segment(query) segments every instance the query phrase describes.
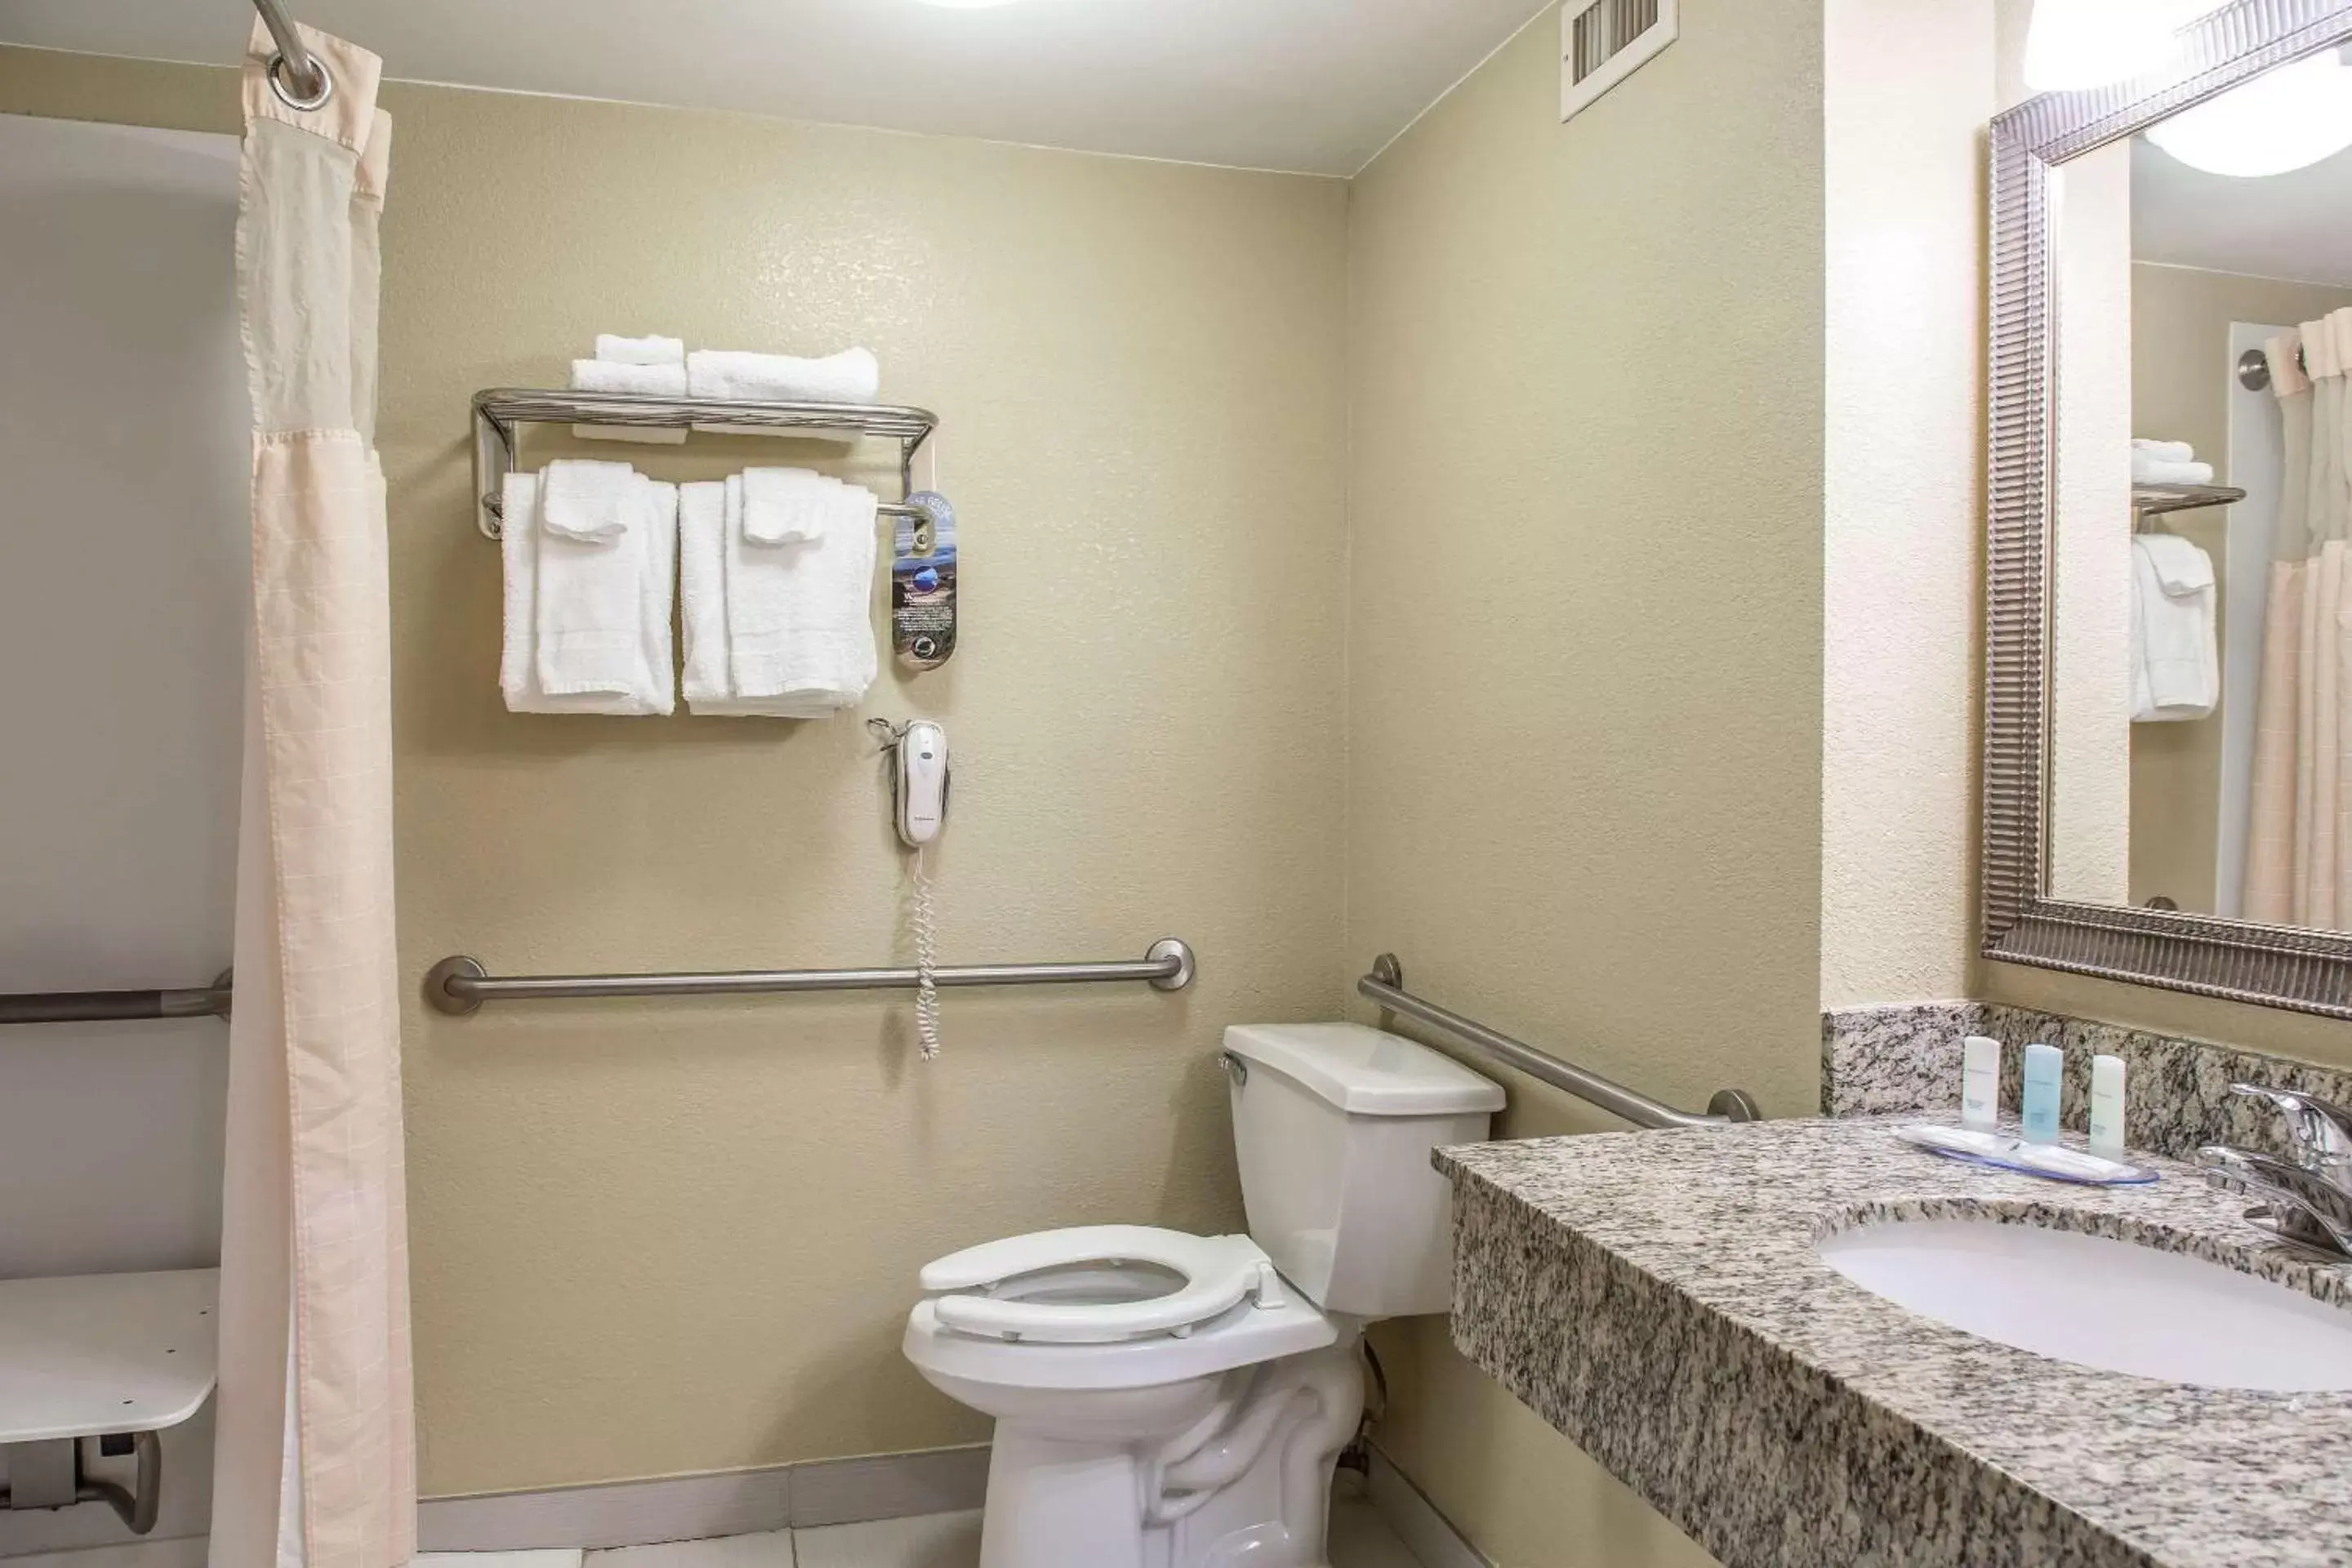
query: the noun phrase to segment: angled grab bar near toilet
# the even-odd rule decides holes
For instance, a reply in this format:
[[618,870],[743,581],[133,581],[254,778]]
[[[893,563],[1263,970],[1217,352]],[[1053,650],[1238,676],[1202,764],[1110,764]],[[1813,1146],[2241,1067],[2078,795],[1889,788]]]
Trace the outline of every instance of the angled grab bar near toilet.
[[1546,1084],[1568,1092],[1642,1128],[1654,1130],[1716,1126],[1761,1120],[1759,1108],[1744,1090],[1725,1088],[1711,1097],[1706,1113],[1685,1112],[1403,990],[1401,964],[1392,953],[1377,956],[1370,973],[1358,979],[1357,992],[1388,1010],[1432,1026]]
[[[425,976],[425,997],[436,1010],[455,1016],[472,1015],[484,1002],[655,996],[752,994],[871,989],[916,989],[919,971],[905,968],[494,977],[473,957],[455,954],[437,963]],[[1154,942],[1141,961],[939,967],[931,972],[934,984],[946,987],[1142,982],[1160,991],[1180,991],[1191,985],[1196,968],[1193,952],[1182,940],[1171,937]]]

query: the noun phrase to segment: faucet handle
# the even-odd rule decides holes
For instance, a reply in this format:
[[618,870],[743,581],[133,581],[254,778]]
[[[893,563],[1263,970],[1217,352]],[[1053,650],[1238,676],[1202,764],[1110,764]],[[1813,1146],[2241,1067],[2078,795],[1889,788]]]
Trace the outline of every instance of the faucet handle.
[[2207,1146],[2197,1151],[2196,1161],[2211,1186],[2261,1200],[2268,1205],[2279,1236],[2323,1249],[2340,1258],[2352,1258],[2352,1194],[2318,1172],[2265,1155],[2222,1146]]
[[2231,1093],[2268,1102],[2284,1117],[2290,1142],[2298,1163],[2314,1170],[2352,1165],[2352,1111],[2332,1102],[2298,1090],[2240,1082],[2231,1085]]

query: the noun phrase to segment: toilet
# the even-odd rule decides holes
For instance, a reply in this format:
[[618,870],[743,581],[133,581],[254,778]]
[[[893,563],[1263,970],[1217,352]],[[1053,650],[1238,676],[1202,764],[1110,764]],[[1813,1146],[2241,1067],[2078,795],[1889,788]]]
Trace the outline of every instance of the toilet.
[[1205,1237],[1140,1226],[1078,1226],[986,1242],[927,1265],[903,1341],[907,1357],[940,1390],[995,1419],[980,1568],[1328,1568],[1326,1525],[1334,1460],[1357,1432],[1365,1397],[1358,1351],[1364,1324],[1381,1319],[1451,1309],[1450,1191],[1428,1162],[1433,1148],[1486,1140],[1501,1088],[1423,1046],[1360,1025],[1327,1023],[1230,1026],[1223,1050],[1248,1235]]

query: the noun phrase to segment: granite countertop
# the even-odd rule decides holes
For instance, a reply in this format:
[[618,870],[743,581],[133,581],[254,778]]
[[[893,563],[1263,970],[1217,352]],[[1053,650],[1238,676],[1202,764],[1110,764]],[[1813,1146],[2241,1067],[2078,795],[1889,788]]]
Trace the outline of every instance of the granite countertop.
[[2081,1188],[1947,1162],[1894,1141],[1888,1128],[1916,1116],[1591,1136],[1440,1150],[1435,1163],[1455,1189],[1455,1342],[1467,1355],[1733,1568],[1752,1564],[2214,1565],[2352,1563],[2352,1393],[2292,1394],[2203,1389],[2084,1369],[1953,1331],[1875,1297],[1829,1268],[1814,1249],[1821,1235],[1875,1220],[1981,1216],[2083,1230],[2207,1257],[2352,1309],[2352,1268],[2315,1262],[2245,1223],[2245,1200],[2217,1192],[2182,1163],[2135,1154],[2165,1173],[2150,1187]]

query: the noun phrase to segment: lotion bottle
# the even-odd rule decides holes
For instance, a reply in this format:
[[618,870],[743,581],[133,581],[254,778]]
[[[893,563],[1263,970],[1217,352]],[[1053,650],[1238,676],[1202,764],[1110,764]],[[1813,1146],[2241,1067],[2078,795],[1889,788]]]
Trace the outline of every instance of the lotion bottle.
[[2100,1055],[2094,1059],[2090,1101],[2089,1146],[2091,1153],[2111,1160],[2122,1160],[2125,1148],[2126,1065],[2118,1056]]
[[2051,1143],[2058,1142],[2059,1114],[2063,1057],[2057,1047],[2042,1043],[2028,1044],[2024,1056],[2021,1113],[2023,1137],[2030,1142]]
[[1994,1038],[1971,1035],[1964,1039],[1963,1079],[1961,1103],[1961,1122],[1965,1128],[1988,1131],[1995,1131],[1998,1121],[2001,1043]]

